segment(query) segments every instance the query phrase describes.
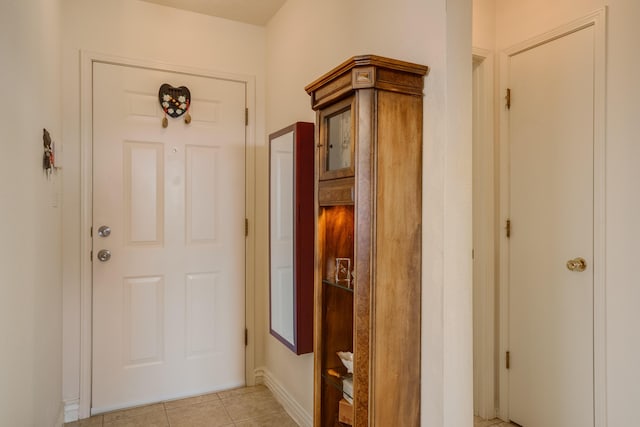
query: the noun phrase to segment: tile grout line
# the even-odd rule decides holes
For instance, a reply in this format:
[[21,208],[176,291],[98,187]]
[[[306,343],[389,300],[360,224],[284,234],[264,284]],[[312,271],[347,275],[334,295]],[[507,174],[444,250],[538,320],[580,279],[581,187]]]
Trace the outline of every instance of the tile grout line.
[[236,423],[227,409],[225,403],[224,405],[224,400],[218,393],[218,397],[221,405],[223,409],[227,415],[232,424],[229,426],[236,426]]
[[166,405],[166,402],[164,402],[162,403],[165,416],[167,425],[169,427],[171,427],[171,423],[169,417],[168,418],[168,413]]

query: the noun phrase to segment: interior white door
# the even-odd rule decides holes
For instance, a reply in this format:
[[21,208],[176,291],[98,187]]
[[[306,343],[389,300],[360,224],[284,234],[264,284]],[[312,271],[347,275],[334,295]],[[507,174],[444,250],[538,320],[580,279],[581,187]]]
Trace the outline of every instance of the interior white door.
[[[245,265],[245,84],[233,81],[95,62],[93,68],[93,330],[92,413],[244,385]],[[169,118],[168,128],[161,127],[163,112],[158,101],[158,90],[162,83],[189,87],[192,98],[190,109],[192,121],[189,125],[181,118]],[[97,256],[101,250],[109,250],[112,257],[107,261],[100,261]],[[110,227],[110,235],[101,237],[100,226]]]
[[[509,418],[524,427],[585,427],[594,425],[593,398],[593,252],[594,54],[594,28],[588,27],[514,55],[510,58],[509,83],[512,91],[510,115],[510,214],[511,224],[509,277]],[[586,260],[587,269],[582,272],[568,270],[567,261],[579,257]]]

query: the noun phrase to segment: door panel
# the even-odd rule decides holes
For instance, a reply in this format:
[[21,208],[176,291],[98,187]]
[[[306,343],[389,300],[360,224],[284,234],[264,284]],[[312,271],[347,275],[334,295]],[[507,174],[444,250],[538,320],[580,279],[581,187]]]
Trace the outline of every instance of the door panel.
[[124,194],[123,207],[125,218],[125,231],[128,246],[142,245],[162,247],[164,240],[164,161],[163,145],[160,143],[124,141]]
[[[93,130],[93,227],[107,225],[112,229],[108,238],[93,234],[93,254],[103,249],[111,250],[111,259],[104,262],[93,259],[93,340],[92,413],[244,385],[245,254],[244,250],[245,184],[245,88],[244,83],[95,62],[93,70]],[[167,129],[161,126],[163,113],[158,101],[158,88],[165,83],[188,86],[192,95],[190,124],[170,117]]]
[[[510,87],[513,93],[510,115],[510,214],[512,229],[510,241],[509,290],[509,348],[511,359],[509,374],[509,418],[525,427],[576,427],[593,426],[593,179],[594,56],[593,51],[594,29],[589,27],[512,56],[510,62]],[[585,272],[569,271],[566,261],[583,256],[588,266]]]

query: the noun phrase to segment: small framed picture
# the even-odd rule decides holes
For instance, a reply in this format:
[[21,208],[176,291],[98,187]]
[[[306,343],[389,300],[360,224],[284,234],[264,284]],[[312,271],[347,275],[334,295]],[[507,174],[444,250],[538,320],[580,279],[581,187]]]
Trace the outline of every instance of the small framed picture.
[[351,258],[336,258],[335,283],[346,286],[350,288],[351,286]]

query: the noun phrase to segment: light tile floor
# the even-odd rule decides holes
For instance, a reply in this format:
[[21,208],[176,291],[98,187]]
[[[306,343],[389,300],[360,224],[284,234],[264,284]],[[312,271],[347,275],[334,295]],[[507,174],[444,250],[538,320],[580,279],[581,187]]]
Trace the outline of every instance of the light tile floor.
[[496,418],[492,420],[483,420],[483,419],[479,417],[475,417],[474,420],[474,427],[517,427],[517,426],[511,423],[503,421],[497,418]]
[[[78,421],[65,424],[64,427],[299,427],[287,414],[268,389],[262,385],[247,387],[198,396],[179,400],[175,400],[102,414]],[[513,424],[498,419],[484,420],[475,416],[474,421],[474,427],[518,427]]]
[[296,423],[291,419],[265,386],[258,386],[241,388],[179,400],[170,401],[128,409],[106,413],[82,420],[65,424],[65,427],[299,427]]

